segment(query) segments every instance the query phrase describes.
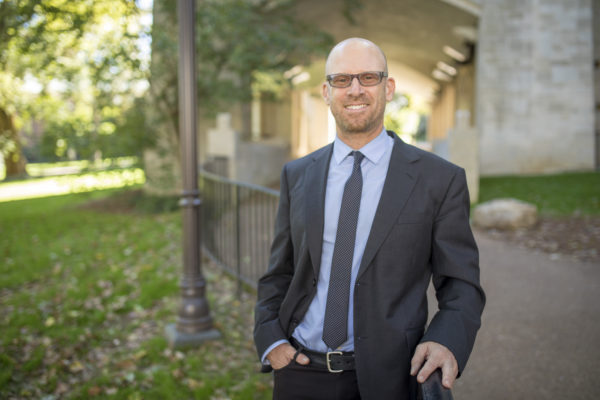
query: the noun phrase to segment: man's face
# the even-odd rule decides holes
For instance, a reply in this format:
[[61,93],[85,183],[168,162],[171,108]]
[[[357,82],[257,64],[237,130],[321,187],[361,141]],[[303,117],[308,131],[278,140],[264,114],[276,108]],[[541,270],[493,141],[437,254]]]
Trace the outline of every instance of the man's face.
[[[338,134],[342,136],[357,134],[364,134],[368,136],[379,133],[383,127],[383,121],[386,103],[392,99],[394,93],[395,85],[393,78],[384,78],[377,86],[362,86],[355,77],[348,88],[339,88],[331,87],[327,82],[323,84],[323,97],[329,106],[336,121]],[[326,74],[348,73],[353,74],[370,71],[385,71],[385,62],[380,52],[375,47],[366,47],[360,44],[350,44],[334,51],[326,67]]]

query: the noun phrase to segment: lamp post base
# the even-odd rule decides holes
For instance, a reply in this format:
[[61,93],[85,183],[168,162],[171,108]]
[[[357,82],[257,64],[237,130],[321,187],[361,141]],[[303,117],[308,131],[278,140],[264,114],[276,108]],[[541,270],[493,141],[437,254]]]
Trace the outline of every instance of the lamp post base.
[[222,336],[219,331],[215,329],[211,329],[194,333],[182,332],[178,331],[175,323],[166,325],[165,331],[166,337],[170,347],[176,349],[181,349],[197,347],[205,341],[218,339]]

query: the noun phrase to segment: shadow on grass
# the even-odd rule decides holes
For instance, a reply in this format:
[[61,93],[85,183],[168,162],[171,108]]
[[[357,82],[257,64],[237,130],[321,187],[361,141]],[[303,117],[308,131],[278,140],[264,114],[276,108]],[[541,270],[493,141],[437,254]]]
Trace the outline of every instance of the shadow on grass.
[[138,188],[133,190],[119,190],[105,197],[87,202],[81,205],[79,208],[99,211],[112,212],[148,214],[158,214],[178,211],[180,208],[178,204],[179,200],[178,196],[159,196],[146,194],[142,188]]

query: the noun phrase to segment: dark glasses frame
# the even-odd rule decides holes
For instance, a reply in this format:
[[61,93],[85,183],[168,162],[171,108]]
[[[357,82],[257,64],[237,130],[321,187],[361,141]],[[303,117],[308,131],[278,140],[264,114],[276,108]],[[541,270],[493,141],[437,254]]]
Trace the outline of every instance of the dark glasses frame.
[[[387,72],[379,71],[366,71],[356,74],[347,74],[343,73],[326,75],[326,79],[330,86],[337,88],[346,88],[351,86],[353,79],[357,78],[360,85],[366,87],[379,85],[383,78],[388,76]],[[348,79],[346,84],[334,83],[335,79],[340,77],[344,77]],[[368,82],[363,82],[363,80],[369,77],[373,77],[373,74],[377,78],[376,81]]]

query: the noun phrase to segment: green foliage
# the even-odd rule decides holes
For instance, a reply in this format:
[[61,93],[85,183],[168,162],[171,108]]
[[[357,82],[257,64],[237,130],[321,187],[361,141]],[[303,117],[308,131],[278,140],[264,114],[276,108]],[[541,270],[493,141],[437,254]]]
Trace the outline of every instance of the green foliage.
[[416,140],[424,140],[426,133],[425,110],[423,105],[415,105],[410,96],[403,94],[396,94],[391,102],[388,103],[384,118],[384,124],[386,128],[395,132],[402,138],[409,141]]
[[148,135],[145,113],[148,103],[145,97],[139,97],[134,100],[131,106],[112,119],[115,126],[115,133],[108,135],[103,135],[97,147],[103,151],[103,155],[107,157],[118,157],[136,155],[140,157],[143,149],[154,146],[152,135]]
[[332,44],[332,37],[313,26],[297,19],[295,15],[295,2],[290,0],[276,0],[255,2],[243,0],[208,0],[200,3],[198,9],[197,37],[199,64],[199,97],[211,99],[205,104],[211,108],[233,101],[250,101],[253,94],[252,85],[257,83],[257,73],[269,73],[279,77],[279,86],[290,84],[280,76],[285,71],[296,65],[308,65],[316,55],[324,56]]
[[395,94],[391,102],[388,103],[384,119],[384,124],[386,128],[395,132],[400,135],[405,133],[406,118],[407,112],[410,108],[411,104],[410,97],[406,95]]
[[[126,118],[140,113],[140,106],[136,101],[147,86],[146,77],[148,72],[147,57],[140,48],[139,38],[146,33],[140,23],[140,14],[134,0],[87,0],[72,2],[57,0],[7,0],[0,3],[0,27],[7,27],[0,36],[0,110],[5,110],[13,124],[12,135],[0,122],[0,147],[5,157],[20,158],[20,147],[14,143],[22,141],[26,147],[25,153],[34,160],[64,160],[68,157],[91,158],[97,150],[111,156],[138,154],[147,143],[143,138],[143,123],[131,124]],[[20,131],[24,132],[24,138],[19,136]]]
[[[248,1],[244,0],[205,0],[197,3],[196,38],[198,70],[198,94],[200,110],[210,116],[236,102],[248,102],[257,91],[277,92],[290,86],[289,80],[283,78],[283,72],[296,65],[308,65],[316,55],[323,56],[333,43],[332,37],[309,24],[302,22],[295,17],[295,2],[291,0]],[[152,60],[151,90],[156,106],[152,109],[150,118],[159,118],[173,128],[173,133],[177,134],[178,105],[177,100],[177,43],[178,33],[175,1],[155,0],[154,5],[154,24],[152,30]],[[160,125],[152,124],[150,129],[155,129]],[[264,78],[268,74],[273,78]]]
[[592,215],[600,215],[600,172],[583,172],[581,173],[566,173],[554,175],[530,176],[518,176],[484,177],[480,178],[480,190],[479,201],[483,202],[498,198],[512,197],[535,204],[543,215],[571,215],[575,214]]

